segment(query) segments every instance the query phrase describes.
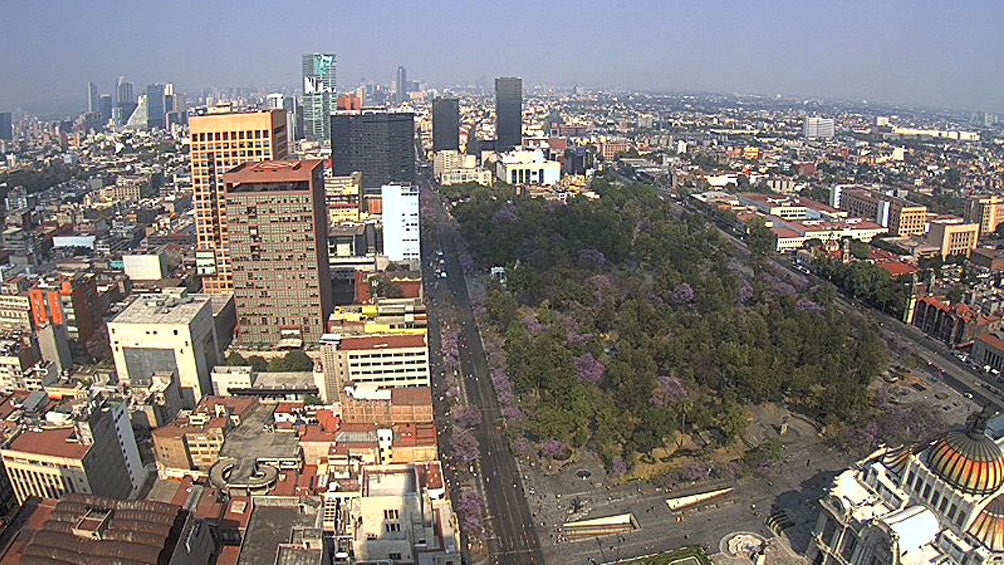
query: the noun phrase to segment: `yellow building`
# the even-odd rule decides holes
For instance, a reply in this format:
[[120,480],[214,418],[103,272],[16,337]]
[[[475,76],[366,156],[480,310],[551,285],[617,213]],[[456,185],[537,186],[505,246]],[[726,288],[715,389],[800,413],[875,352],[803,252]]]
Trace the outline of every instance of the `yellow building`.
[[927,230],[927,207],[878,192],[864,189],[847,189],[841,191],[839,206],[841,210],[846,210],[853,216],[865,218],[876,222],[889,229],[890,234],[899,237],[924,235]]
[[968,258],[976,248],[980,231],[980,224],[967,223],[960,218],[939,218],[931,222],[927,238],[929,244],[939,247],[942,258],[946,258],[950,256],[964,255]]
[[329,223],[332,227],[347,223],[356,223],[361,220],[362,200],[363,191],[362,187],[363,179],[362,173],[356,172],[346,176],[325,176],[324,180],[325,198],[328,211]]
[[31,316],[31,306],[29,296],[15,295],[0,295],[0,330],[12,330],[31,331],[33,327]]
[[996,196],[975,197],[970,200],[967,205],[965,215],[966,222],[976,223],[980,225],[980,234],[987,234],[995,232],[1000,224],[1004,222],[1004,197]]
[[285,110],[274,110],[259,112],[236,112],[228,105],[223,105],[190,117],[191,147],[191,163],[197,246],[196,253],[197,272],[203,276],[204,292],[220,294],[232,292],[234,288],[226,211],[226,193],[222,174],[246,162],[284,159],[289,154]]

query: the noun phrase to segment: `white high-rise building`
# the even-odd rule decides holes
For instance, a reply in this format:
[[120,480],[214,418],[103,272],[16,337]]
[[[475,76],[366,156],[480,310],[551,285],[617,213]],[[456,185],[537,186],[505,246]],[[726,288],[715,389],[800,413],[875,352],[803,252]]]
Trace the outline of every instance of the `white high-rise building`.
[[806,139],[832,139],[835,134],[835,120],[832,118],[824,118],[813,116],[808,116],[804,118],[803,127],[803,134]]
[[401,262],[417,262],[421,261],[420,250],[419,187],[406,184],[388,184],[381,187],[384,253],[390,261]]
[[140,387],[149,386],[155,373],[172,373],[180,390],[185,408],[192,409],[204,395],[212,394],[210,371],[221,359],[210,298],[206,296],[174,296],[165,294],[140,297],[107,324],[114,361],[119,380]]

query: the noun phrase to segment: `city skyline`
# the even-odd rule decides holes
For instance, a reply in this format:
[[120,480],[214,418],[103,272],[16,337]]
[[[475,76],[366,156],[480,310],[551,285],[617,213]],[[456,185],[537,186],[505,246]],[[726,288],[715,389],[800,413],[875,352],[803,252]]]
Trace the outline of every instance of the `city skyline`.
[[[390,85],[398,66],[405,66],[413,76],[434,84],[488,84],[493,76],[520,75],[529,83],[684,92],[737,92],[827,97],[968,110],[1004,111],[1004,90],[997,84],[1000,64],[993,56],[1004,44],[991,25],[1003,8],[986,2],[966,4],[965,9],[931,3],[889,2],[878,6],[820,5],[784,2],[672,4],[641,2],[612,13],[588,2],[573,10],[520,2],[503,6],[413,3],[393,7],[399,15],[389,22],[385,6],[358,6],[348,18],[323,3],[305,0],[282,6],[284,17],[277,20],[280,34],[291,39],[279,45],[257,44],[248,35],[221,33],[215,22],[227,20],[231,29],[249,29],[262,10],[276,9],[274,3],[256,2],[237,12],[226,7],[142,5],[112,2],[87,7],[49,2],[8,7],[9,37],[0,54],[19,83],[8,83],[0,94],[0,108],[67,112],[86,105],[85,83],[94,81],[102,94],[111,91],[115,78],[122,74],[138,85],[174,81],[183,92],[212,84],[298,86],[301,54],[317,51],[337,53],[344,87],[352,87],[363,78]],[[472,22],[503,21],[522,13],[519,41],[511,41],[507,26],[479,26],[472,36]],[[41,16],[53,25],[44,38],[28,32]],[[506,45],[505,49],[482,49],[476,45]],[[206,39],[196,42],[182,40],[195,34]],[[200,18],[178,17],[199,12]],[[122,48],[148,44],[148,49]],[[152,24],[135,27],[135,20]]]

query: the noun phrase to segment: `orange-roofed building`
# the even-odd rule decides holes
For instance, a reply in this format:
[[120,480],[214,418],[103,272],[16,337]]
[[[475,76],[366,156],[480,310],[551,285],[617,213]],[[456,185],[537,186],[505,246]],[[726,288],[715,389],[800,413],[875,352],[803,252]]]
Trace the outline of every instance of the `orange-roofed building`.
[[914,325],[930,336],[954,347],[973,343],[976,338],[991,331],[999,329],[1000,325],[1000,316],[984,316],[975,308],[965,304],[951,304],[933,296],[926,296],[918,299],[914,319]]

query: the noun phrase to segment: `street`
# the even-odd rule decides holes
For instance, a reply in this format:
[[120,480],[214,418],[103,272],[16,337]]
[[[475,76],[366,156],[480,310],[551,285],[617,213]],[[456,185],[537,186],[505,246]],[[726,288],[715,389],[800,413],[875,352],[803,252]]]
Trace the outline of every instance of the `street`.
[[[439,334],[439,316],[433,313],[436,308],[444,308],[452,301],[455,306],[452,312],[459,326],[460,368],[464,377],[468,403],[482,412],[482,423],[475,432],[480,445],[481,486],[487,508],[486,526],[489,533],[487,541],[492,562],[502,564],[525,564],[542,562],[540,547],[531,514],[521,486],[520,471],[504,436],[505,423],[502,419],[492,386],[487,362],[471,305],[463,273],[459,263],[456,242],[460,235],[441,206],[437,204],[435,222],[441,227],[437,245],[443,251],[448,277],[443,279],[436,276],[430,260],[436,250],[428,245],[423,247],[423,279],[435,282],[426,288],[432,288],[434,301],[430,306],[430,334]],[[431,190],[428,180],[422,179],[422,190]]]

